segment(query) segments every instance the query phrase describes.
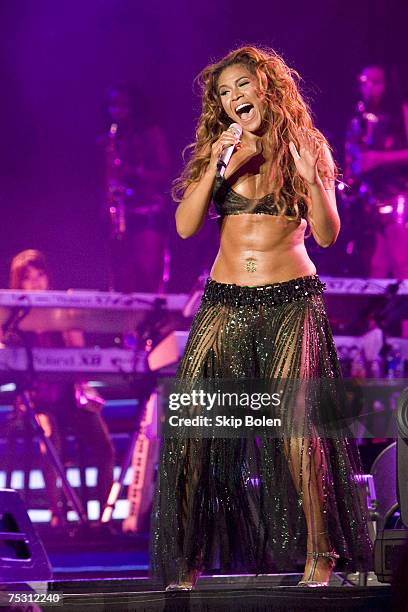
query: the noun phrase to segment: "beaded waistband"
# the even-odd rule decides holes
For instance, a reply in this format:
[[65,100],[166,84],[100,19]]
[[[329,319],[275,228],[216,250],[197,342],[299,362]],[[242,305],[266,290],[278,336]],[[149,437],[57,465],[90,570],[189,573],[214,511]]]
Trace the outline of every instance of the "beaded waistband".
[[203,297],[203,301],[215,304],[223,304],[233,306],[242,306],[246,305],[251,306],[263,305],[278,306],[285,303],[301,300],[310,296],[319,295],[325,290],[325,284],[321,282],[317,275],[301,277],[287,281],[272,284],[257,286],[241,286],[234,284],[221,283],[208,278],[206,284]]

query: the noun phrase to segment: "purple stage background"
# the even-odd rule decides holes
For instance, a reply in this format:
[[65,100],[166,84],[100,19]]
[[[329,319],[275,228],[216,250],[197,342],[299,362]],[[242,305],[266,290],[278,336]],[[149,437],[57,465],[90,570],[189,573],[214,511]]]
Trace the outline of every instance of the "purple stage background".
[[[78,287],[107,289],[107,249],[101,214],[103,199],[101,168],[96,139],[107,128],[104,112],[104,95],[109,85],[124,80],[134,82],[149,101],[153,114],[166,131],[172,151],[173,175],[180,169],[182,148],[191,141],[200,104],[192,89],[192,79],[210,59],[216,59],[234,47],[247,43],[271,46],[283,54],[288,63],[300,71],[319,126],[333,143],[338,161],[342,162],[342,142],[346,121],[354,106],[356,98],[356,74],[368,62],[379,62],[398,73],[402,84],[401,96],[407,97],[406,34],[408,7],[405,1],[375,0],[288,2],[259,0],[256,4],[241,0],[218,2],[112,0],[60,1],[50,0],[18,0],[0,3],[0,31],[2,96],[0,100],[1,130],[0,160],[1,254],[0,286],[5,287],[10,259],[17,251],[27,248],[40,248],[49,256],[54,271],[56,288]],[[216,225],[206,228],[202,235],[185,243],[172,235],[173,259],[170,290],[188,291],[195,277],[210,260],[216,241]]]

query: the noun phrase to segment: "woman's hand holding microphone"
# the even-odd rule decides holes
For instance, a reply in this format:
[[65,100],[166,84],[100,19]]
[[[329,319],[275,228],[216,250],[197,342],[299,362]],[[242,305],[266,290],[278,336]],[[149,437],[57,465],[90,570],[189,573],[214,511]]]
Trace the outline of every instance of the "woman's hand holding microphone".
[[221,176],[222,176],[234,150],[240,141],[242,134],[242,128],[238,123],[233,123],[227,130],[223,132],[217,140],[212,144],[211,148],[210,167]]

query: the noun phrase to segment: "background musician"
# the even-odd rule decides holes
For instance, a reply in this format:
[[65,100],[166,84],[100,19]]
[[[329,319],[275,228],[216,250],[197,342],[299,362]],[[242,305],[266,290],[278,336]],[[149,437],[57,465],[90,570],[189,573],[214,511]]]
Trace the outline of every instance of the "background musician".
[[[35,407],[36,417],[47,437],[51,440],[61,457],[62,453],[64,436],[69,429],[73,429],[79,448],[80,462],[97,467],[98,472],[97,495],[101,509],[105,502],[113,478],[114,451],[107,426],[101,414],[103,400],[81,380],[76,383],[55,382],[38,378],[30,391],[31,398]],[[21,252],[13,258],[10,270],[10,289],[45,291],[50,288],[50,277],[45,257],[40,251],[30,249]],[[32,348],[36,347],[49,348],[84,346],[84,337],[81,331],[33,333],[9,330],[3,339],[5,345],[28,345]],[[47,456],[44,442],[39,442],[42,456],[42,469],[51,512],[51,526],[56,527],[64,526],[65,520],[61,491],[57,485],[57,475]],[[25,409],[21,399],[16,396],[14,418],[16,425],[24,413]]]
[[408,278],[408,252],[406,248],[408,234],[408,105],[396,102],[396,96],[392,95],[390,83],[383,68],[376,65],[371,65],[364,68],[359,75],[359,86],[360,98],[355,113],[348,125],[345,147],[345,178],[347,183],[352,186],[355,203],[352,225],[358,233],[354,238],[356,259],[360,260],[359,267],[359,275],[380,278],[391,277],[401,279]]
[[168,280],[169,256],[167,245],[168,232],[167,227],[168,219],[165,192],[168,187],[170,160],[166,139],[162,129],[150,116],[148,104],[144,100],[142,92],[136,93],[129,85],[112,86],[108,93],[107,106],[110,127],[108,134],[100,139],[104,151],[106,179],[105,189],[107,206],[110,218],[111,272],[111,288],[123,292],[141,291],[152,292],[163,291]]

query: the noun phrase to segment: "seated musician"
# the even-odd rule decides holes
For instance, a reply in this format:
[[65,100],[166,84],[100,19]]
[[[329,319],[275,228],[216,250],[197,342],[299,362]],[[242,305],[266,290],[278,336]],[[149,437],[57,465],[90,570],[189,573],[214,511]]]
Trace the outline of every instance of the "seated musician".
[[[62,439],[68,428],[72,429],[78,442],[80,462],[86,460],[86,464],[97,467],[98,472],[97,495],[102,510],[112,483],[114,460],[114,451],[109,432],[101,413],[103,399],[83,382],[71,383],[47,381],[39,379],[33,386],[30,393],[36,412],[36,417],[47,437],[51,440],[60,456],[62,452]],[[30,249],[18,253],[12,261],[10,272],[10,288],[18,290],[46,290],[50,288],[50,278],[45,257],[40,251]],[[32,347],[54,348],[65,347],[84,347],[84,338],[81,331],[33,333],[9,330],[2,339],[7,346],[23,343]],[[57,475],[46,453],[46,446],[41,441],[40,446],[42,457],[42,469],[51,512],[51,527],[62,527],[65,522],[61,492],[57,485]],[[22,416],[25,410],[21,398],[17,397],[15,404],[15,418]]]

